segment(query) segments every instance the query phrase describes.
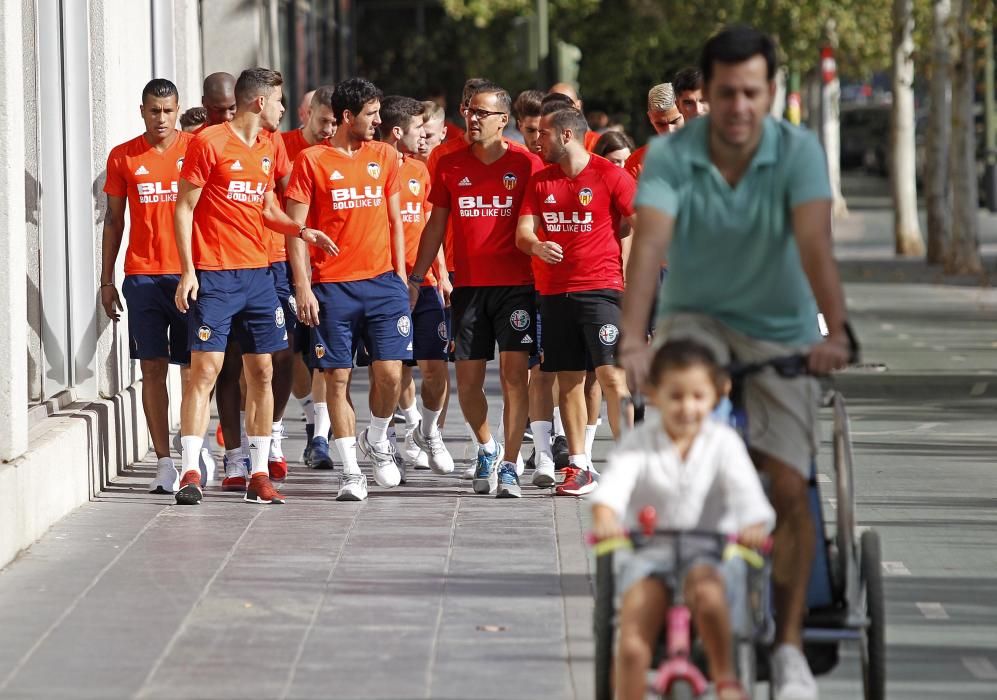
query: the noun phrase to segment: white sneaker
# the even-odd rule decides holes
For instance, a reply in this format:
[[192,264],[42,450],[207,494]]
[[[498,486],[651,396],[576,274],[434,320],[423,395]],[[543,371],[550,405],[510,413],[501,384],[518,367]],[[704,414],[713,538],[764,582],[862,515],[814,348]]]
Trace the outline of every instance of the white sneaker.
[[363,431],[358,437],[357,443],[359,450],[371,461],[375,483],[384,488],[391,488],[397,486],[401,481],[400,471],[395,462],[394,455],[390,441],[386,440],[377,444],[371,444],[368,439],[369,428]]
[[405,461],[416,469],[426,469],[430,468],[430,461],[426,449],[418,443],[415,435],[419,430],[419,426],[417,425],[410,429],[406,430],[404,442],[403,453]]
[[521,477],[525,470],[525,463],[521,453],[517,455],[517,459],[515,469],[517,477]]
[[166,494],[172,494],[179,490],[180,475],[172,459],[167,457],[158,460],[156,476],[149,486],[149,493]]
[[360,473],[344,473],[340,479],[340,488],[336,500],[339,501],[362,501],[367,499],[368,492],[366,476]]
[[391,439],[389,442],[389,446],[392,452],[392,456],[395,464],[399,472],[400,483],[403,484],[407,483],[407,466],[406,461],[402,456],[398,449],[396,439]]
[[215,480],[216,464],[213,454],[208,448],[202,447],[200,454],[199,465],[201,476],[202,489],[210,481]]
[[428,466],[437,474],[451,474],[455,467],[453,458],[445,446],[442,435],[438,429],[428,437],[423,434],[420,423],[413,431],[413,440],[423,454],[427,456]]
[[532,484],[539,488],[550,488],[556,483],[555,466],[552,455],[547,453],[538,451],[535,458],[536,465],[532,479]]
[[461,475],[462,480],[473,480],[476,469],[476,464],[472,464],[471,466],[467,467]]
[[774,700],[818,700],[818,688],[805,657],[799,649],[787,644],[782,644],[774,652],[771,659],[771,663],[774,692]]

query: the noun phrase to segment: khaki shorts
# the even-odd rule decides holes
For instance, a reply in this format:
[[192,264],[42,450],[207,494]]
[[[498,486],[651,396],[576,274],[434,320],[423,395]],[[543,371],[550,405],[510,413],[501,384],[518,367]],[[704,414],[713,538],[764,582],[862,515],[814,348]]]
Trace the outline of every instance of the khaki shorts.
[[[809,479],[819,440],[818,414],[820,395],[819,383],[812,377],[804,376],[788,379],[780,377],[770,368],[748,377],[745,381],[744,399],[747,415],[750,448],[775,458],[797,469],[805,479]],[[699,342],[711,350],[721,365],[729,364],[733,358],[741,362],[756,362],[808,349],[751,338],[732,329],[714,318],[702,314],[678,313],[661,320],[656,337],[656,347],[668,339],[689,339]]]

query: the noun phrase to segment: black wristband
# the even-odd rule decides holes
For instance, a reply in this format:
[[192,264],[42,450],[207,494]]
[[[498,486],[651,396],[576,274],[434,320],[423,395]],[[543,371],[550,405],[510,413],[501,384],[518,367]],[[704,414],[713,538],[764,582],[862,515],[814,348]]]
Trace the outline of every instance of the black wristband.
[[409,283],[415,286],[421,286],[425,280],[425,276],[417,275],[413,273],[409,275],[407,279]]

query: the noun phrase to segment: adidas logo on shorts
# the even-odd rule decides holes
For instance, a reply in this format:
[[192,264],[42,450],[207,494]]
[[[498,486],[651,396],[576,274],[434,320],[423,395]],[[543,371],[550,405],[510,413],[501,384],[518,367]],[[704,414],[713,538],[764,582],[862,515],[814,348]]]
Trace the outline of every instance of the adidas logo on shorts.
[[136,170],[134,174],[137,175],[145,175],[149,174],[149,172],[145,167],[144,165],[140,165]]
[[471,180],[467,177],[465,176],[458,184],[458,185],[463,187],[467,186],[471,186],[472,184]]
[[230,170],[233,171],[241,171],[244,169],[239,160],[237,160],[231,165]]
[[330,177],[330,181],[333,181],[340,180],[344,179],[344,175],[337,170],[334,170]]
[[556,201],[553,194],[549,194],[545,200],[544,201],[545,204],[556,204]]
[[532,338],[528,333],[527,335],[525,335],[521,341],[521,344],[530,344],[534,342]]

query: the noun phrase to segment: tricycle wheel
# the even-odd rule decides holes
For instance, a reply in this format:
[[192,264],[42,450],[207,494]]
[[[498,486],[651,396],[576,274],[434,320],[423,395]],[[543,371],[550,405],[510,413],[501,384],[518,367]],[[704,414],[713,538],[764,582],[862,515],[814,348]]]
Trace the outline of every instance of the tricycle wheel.
[[694,688],[688,681],[682,680],[676,680],[671,685],[666,695],[664,700],[696,700],[696,696]]
[[862,533],[860,540],[861,557],[860,566],[860,574],[863,586],[868,624],[861,642],[861,659],[864,694],[865,700],[884,700],[886,695],[885,600],[884,598],[880,542],[878,533],[870,530]]
[[745,691],[748,697],[753,698],[757,675],[757,668],[756,649],[753,640],[738,640],[735,646],[735,655],[736,673],[738,680]]
[[597,556],[595,566],[595,601],[593,619],[593,627],[595,646],[595,700],[613,700],[612,670],[613,666],[615,629],[615,600],[613,562],[612,552]]

